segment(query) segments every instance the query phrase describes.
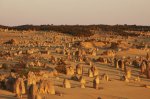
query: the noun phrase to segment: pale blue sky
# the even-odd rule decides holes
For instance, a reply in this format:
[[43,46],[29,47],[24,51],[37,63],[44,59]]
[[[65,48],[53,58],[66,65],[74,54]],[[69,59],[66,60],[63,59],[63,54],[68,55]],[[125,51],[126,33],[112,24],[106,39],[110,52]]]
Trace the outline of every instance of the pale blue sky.
[[5,25],[11,25],[32,24],[38,24],[36,25],[43,24],[131,24],[146,25],[150,25],[150,0],[0,0],[0,24]]

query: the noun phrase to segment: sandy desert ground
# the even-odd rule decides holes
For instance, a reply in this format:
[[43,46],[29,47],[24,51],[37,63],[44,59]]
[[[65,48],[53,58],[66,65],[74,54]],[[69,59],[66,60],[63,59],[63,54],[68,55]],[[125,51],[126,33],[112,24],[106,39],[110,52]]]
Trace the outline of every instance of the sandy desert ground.
[[[144,46],[146,45],[150,46],[150,40],[149,36],[132,37],[126,38],[121,36],[107,35],[107,37],[103,34],[96,34],[89,38],[83,37],[80,38],[65,34],[60,33],[36,31],[0,31],[0,64],[1,64],[0,68],[1,80],[3,75],[8,74],[12,71],[16,71],[13,73],[16,75],[21,74],[25,76],[24,71],[25,70],[31,71],[29,69],[33,70],[35,72],[39,70],[46,72],[46,71],[50,71],[51,75],[47,77],[42,75],[41,77],[48,79],[54,83],[56,95],[42,94],[43,99],[150,99],[150,88],[148,88],[150,85],[150,79],[147,79],[147,75],[143,74],[140,74],[141,70],[140,67],[135,67],[137,66],[133,64],[125,65],[131,69],[131,77],[126,80],[119,80],[125,75],[125,71],[120,68],[115,68],[113,58],[128,60],[129,57],[131,63],[132,62],[137,59],[138,61],[142,57],[146,57],[147,53],[150,53],[150,48]],[[82,77],[83,75],[86,81],[85,88],[80,88],[80,81],[72,79],[72,76],[76,76],[76,72],[72,75],[68,75],[64,73],[57,71],[57,75],[54,75],[53,71],[57,66],[63,64],[56,61],[53,63],[51,55],[57,58],[63,58],[66,65],[70,65],[75,69],[77,64],[82,64],[83,68],[83,72]],[[99,88],[97,89],[93,88],[93,81],[95,77],[88,77],[88,71],[93,64],[98,71],[98,75],[100,78]],[[15,93],[5,89],[0,88],[0,99],[16,99]],[[86,61],[82,60],[82,59],[75,61],[73,54],[77,49],[82,49],[86,51],[85,57],[88,58]],[[31,68],[27,67],[19,67],[22,61],[27,63],[36,62],[38,61],[40,65],[36,65]],[[63,81],[65,78],[69,80],[71,84],[71,88],[63,88]],[[104,74],[108,75],[109,78],[108,81],[103,77]],[[112,43],[116,41],[118,45],[113,48]],[[23,95],[23,99],[27,99],[27,94]],[[99,61],[97,61],[99,57],[103,58]],[[3,63],[7,64],[5,69]],[[69,53],[64,54],[63,50]],[[25,77],[24,81],[29,78]],[[41,51],[45,51],[44,55]],[[142,48],[137,48],[138,45]],[[138,81],[138,76],[141,81]],[[106,58],[107,62],[104,62]],[[94,53],[95,50],[96,56]],[[27,66],[27,64],[24,65]]]

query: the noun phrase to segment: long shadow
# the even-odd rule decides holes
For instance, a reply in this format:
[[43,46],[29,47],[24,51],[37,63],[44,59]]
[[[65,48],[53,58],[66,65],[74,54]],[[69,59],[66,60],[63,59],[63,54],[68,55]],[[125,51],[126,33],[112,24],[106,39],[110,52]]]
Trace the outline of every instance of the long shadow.
[[16,97],[8,95],[0,95],[0,99],[2,98],[5,99],[18,99]]

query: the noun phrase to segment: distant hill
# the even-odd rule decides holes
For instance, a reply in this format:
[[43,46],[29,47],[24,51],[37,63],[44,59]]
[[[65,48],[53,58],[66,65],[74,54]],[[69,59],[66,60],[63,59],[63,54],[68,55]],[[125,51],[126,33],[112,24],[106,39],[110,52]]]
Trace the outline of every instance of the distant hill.
[[138,31],[146,32],[150,31],[150,26],[145,26],[129,25],[29,25],[13,26],[12,27],[0,25],[0,28],[4,29],[13,30],[11,29],[20,31],[24,30],[28,30],[45,31],[54,31],[68,34],[76,36],[92,36],[95,32],[93,31],[100,32],[113,32],[117,34],[117,35],[121,35],[125,36],[127,35],[134,36],[138,36],[134,33],[130,33],[129,35],[126,31],[135,31],[140,32]]

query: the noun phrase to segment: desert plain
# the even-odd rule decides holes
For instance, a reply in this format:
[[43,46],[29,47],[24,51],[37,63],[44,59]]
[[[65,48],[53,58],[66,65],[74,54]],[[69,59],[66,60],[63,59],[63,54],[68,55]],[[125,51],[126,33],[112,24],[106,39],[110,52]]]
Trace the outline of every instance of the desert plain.
[[94,35],[87,37],[82,36],[80,37],[62,33],[51,31],[32,31],[34,30],[22,31],[2,29],[0,31],[0,99],[150,99],[150,32],[142,33],[138,31],[139,36],[127,36],[115,35],[112,33],[94,33]]

